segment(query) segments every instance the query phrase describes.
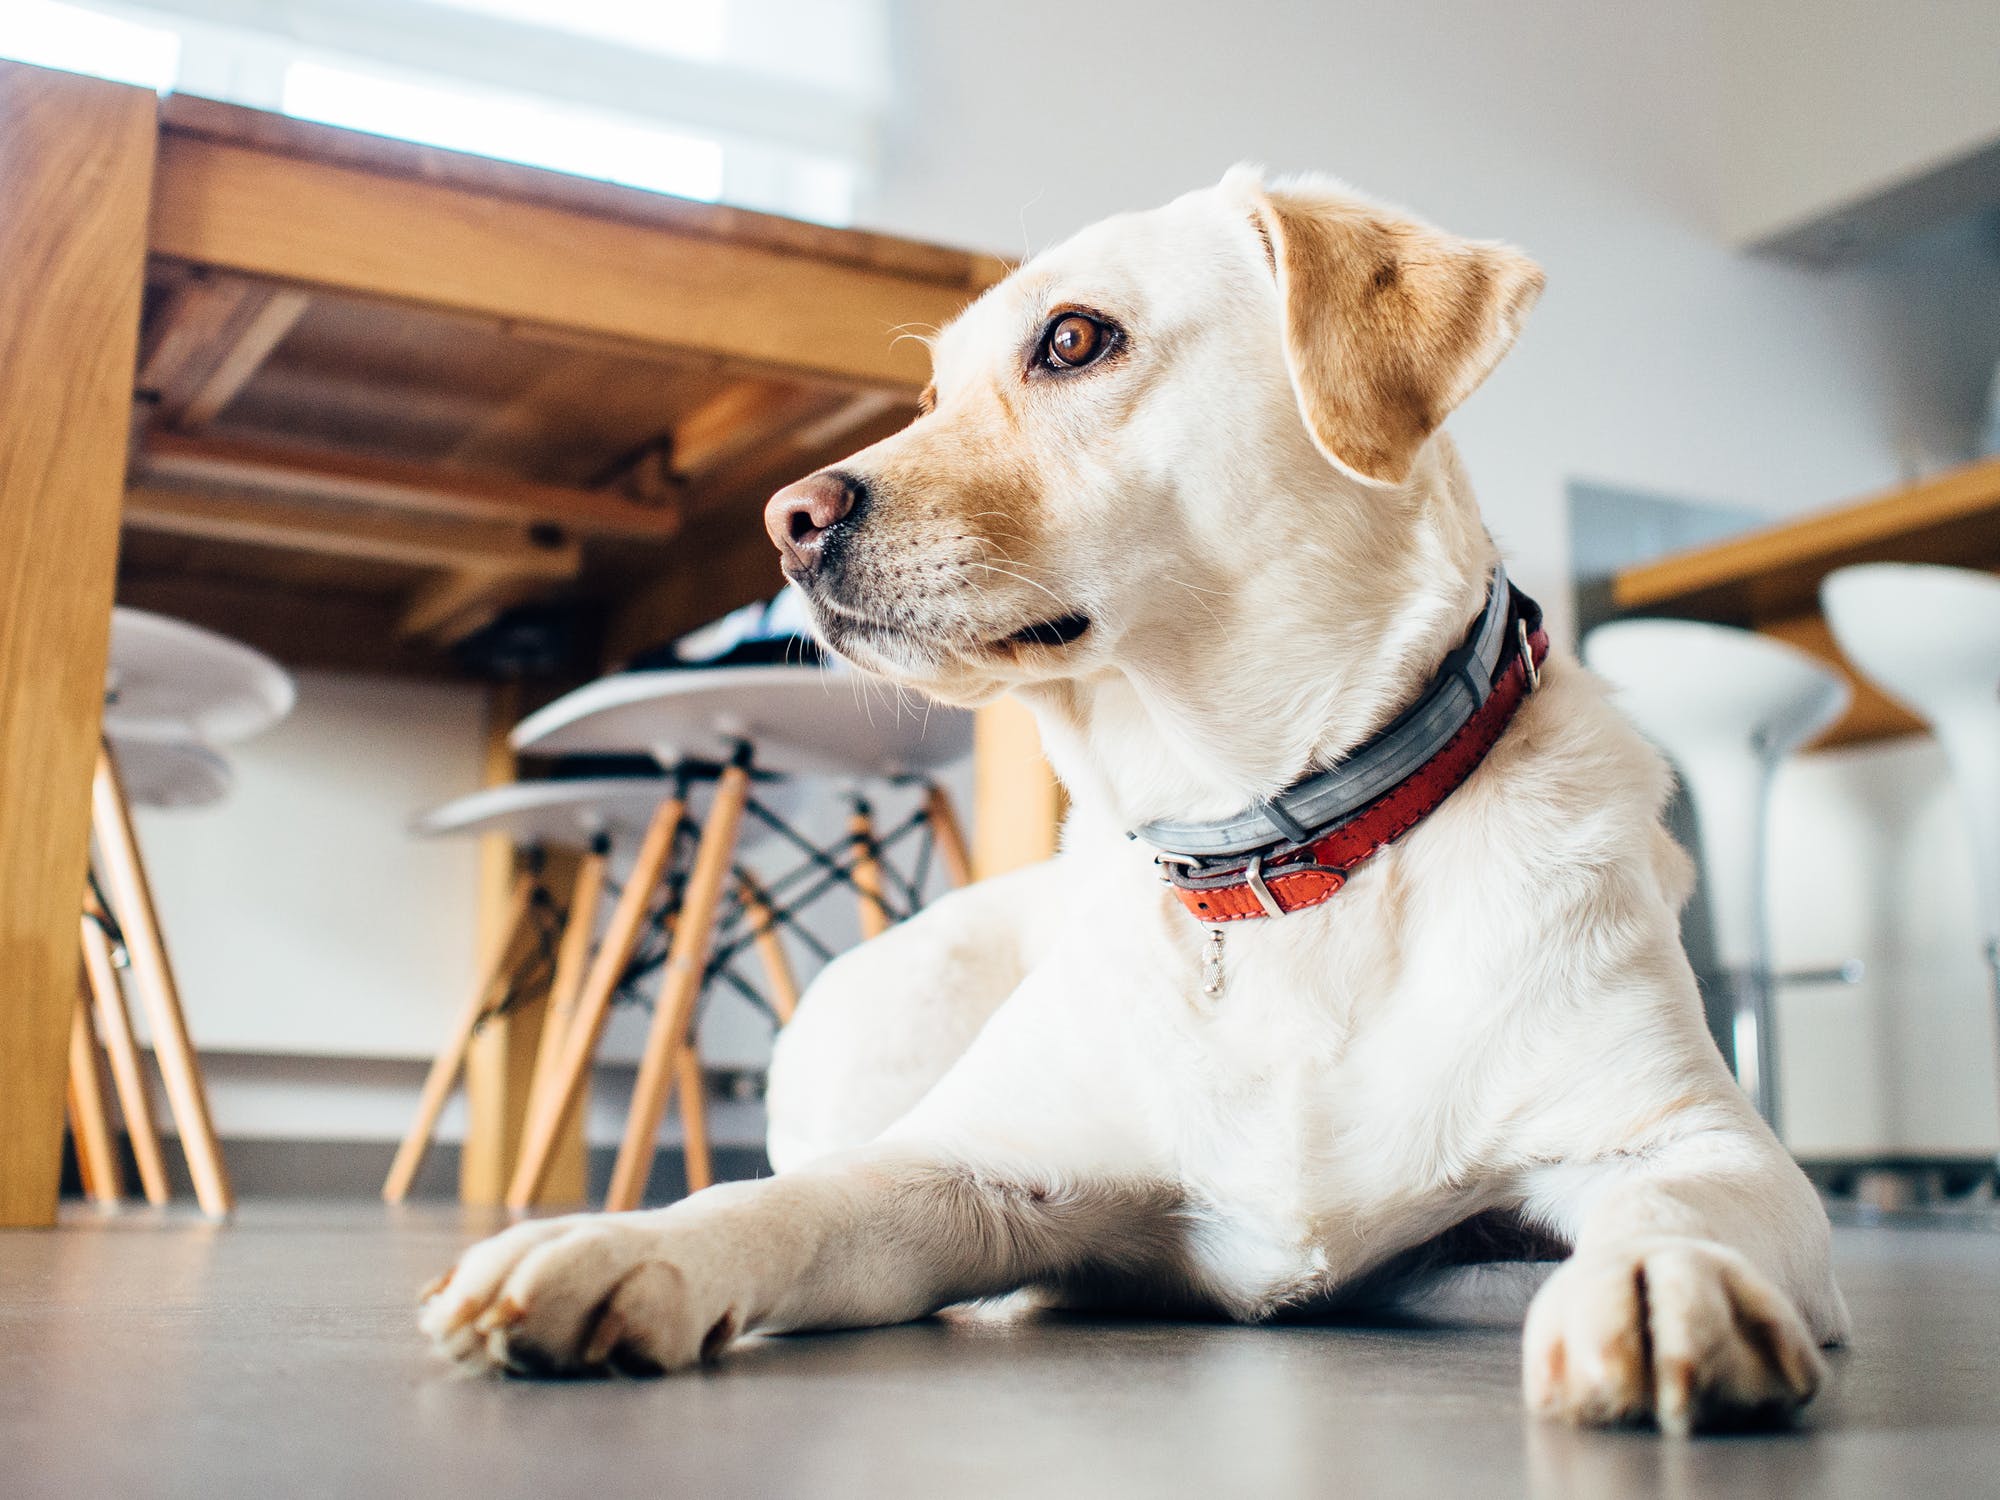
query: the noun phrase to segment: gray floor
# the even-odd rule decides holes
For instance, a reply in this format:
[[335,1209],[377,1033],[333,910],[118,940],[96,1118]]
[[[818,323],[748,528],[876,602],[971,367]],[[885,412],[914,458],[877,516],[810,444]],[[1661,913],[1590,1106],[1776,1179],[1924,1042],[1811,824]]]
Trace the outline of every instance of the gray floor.
[[137,1212],[104,1219],[78,1210],[58,1232],[0,1234],[0,1494],[11,1497],[356,1495],[454,1497],[544,1494],[977,1496],[1584,1495],[1945,1497],[2000,1494],[2000,1235],[1969,1230],[1841,1229],[1838,1260],[1860,1330],[1808,1423],[1796,1433],[1675,1443],[1638,1433],[1576,1434],[1528,1421],[1516,1396],[1517,1332],[1496,1317],[1487,1326],[1251,1329],[1060,1321],[1005,1325],[959,1322],[750,1344],[713,1372],[655,1382],[529,1383],[459,1377],[428,1359],[413,1330],[412,1294],[480,1224],[451,1210],[341,1205],[252,1205],[228,1228]]

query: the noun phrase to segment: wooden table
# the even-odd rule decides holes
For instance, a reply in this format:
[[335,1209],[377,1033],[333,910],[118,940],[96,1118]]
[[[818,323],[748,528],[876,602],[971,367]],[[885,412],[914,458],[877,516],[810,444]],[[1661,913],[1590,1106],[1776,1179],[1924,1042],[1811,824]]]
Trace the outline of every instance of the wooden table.
[[116,598],[223,630],[297,667],[446,675],[503,610],[540,606],[572,679],[775,588],[778,577],[759,514],[771,490],[904,424],[929,373],[926,350],[898,333],[940,325],[1005,268],[988,257],[670,198],[33,68],[0,63],[0,1225],[47,1224],[54,1217],[81,885],[110,608]]
[[1613,602],[1622,613],[1686,617],[1755,628],[1796,645],[1839,669],[1855,687],[1855,698],[1847,715],[1816,743],[1823,745],[1869,741],[1922,730],[1924,726],[1851,672],[1819,611],[1818,586],[1827,573],[1859,562],[1898,561],[2000,569],[2000,458],[1991,458],[1847,506],[1810,515],[1625,570],[1613,580]]

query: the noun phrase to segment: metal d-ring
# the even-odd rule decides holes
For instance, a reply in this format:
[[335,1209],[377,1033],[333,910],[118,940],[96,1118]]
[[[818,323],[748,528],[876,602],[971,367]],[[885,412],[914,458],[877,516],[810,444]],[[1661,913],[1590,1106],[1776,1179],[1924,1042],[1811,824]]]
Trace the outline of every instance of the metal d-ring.
[[1525,670],[1528,692],[1532,694],[1540,687],[1540,674],[1538,666],[1534,659],[1527,620],[1518,617],[1516,623],[1521,657]]
[[1286,915],[1285,909],[1280,905],[1266,883],[1263,874],[1263,855],[1259,853],[1251,857],[1245,873],[1246,881],[1267,916],[1275,918]]

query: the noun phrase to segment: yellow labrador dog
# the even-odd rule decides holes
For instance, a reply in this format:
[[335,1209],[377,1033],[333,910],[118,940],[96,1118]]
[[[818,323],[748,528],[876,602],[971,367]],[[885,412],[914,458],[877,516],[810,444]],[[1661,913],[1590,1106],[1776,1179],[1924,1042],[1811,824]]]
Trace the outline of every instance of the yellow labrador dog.
[[713,1187],[665,1210],[526,1223],[470,1250],[425,1306],[422,1326],[454,1358],[512,1370],[677,1369],[716,1355],[742,1333],[884,1325],[1024,1287],[1078,1302],[1272,1319],[1391,1299],[1471,1257],[1566,1252],[1527,1312],[1523,1379],[1534,1410],[1585,1424],[1651,1420],[1670,1431],[1784,1417],[1812,1398],[1847,1316],[1829,1270],[1829,1226],[1811,1187],[1738,1090],[1705,1030],[1676,922],[1691,874],[1659,822],[1668,772],[1507,582],[1442,422],[1502,357],[1542,287],[1540,270],[1509,247],[1457,238],[1321,179],[1272,184],[1240,168],[1214,188],[1094,227],[1019,269],[934,341],[935,388],[908,429],[775,496],[766,521],[828,644],[860,667],[957,704],[1012,692],[1032,706],[1075,806],[1058,860],[960,892],[829,967],[782,1041],[770,1084],[772,1179]]

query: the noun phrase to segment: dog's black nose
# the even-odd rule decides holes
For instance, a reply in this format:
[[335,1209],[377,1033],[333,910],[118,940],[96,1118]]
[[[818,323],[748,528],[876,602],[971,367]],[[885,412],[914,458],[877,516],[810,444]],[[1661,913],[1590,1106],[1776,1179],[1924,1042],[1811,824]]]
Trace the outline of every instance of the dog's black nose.
[[850,515],[862,499],[864,488],[861,480],[835,469],[820,472],[780,489],[768,502],[765,511],[766,530],[783,557],[788,571],[808,575],[819,566],[828,530]]

